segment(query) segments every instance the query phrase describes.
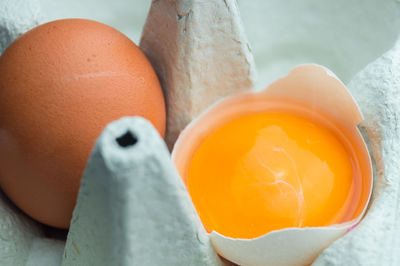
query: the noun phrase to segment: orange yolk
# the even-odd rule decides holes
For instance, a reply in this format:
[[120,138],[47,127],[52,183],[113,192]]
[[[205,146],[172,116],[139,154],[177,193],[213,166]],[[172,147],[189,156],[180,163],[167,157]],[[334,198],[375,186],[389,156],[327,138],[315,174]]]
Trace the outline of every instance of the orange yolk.
[[307,227],[324,226],[340,222],[340,216],[344,211],[351,195],[353,180],[353,171],[352,158],[344,145],[334,132],[310,120],[297,115],[280,113],[260,113],[242,117],[227,123],[208,136],[200,145],[194,154],[186,176],[188,189],[200,217],[207,231],[215,231],[226,236],[236,238],[254,238],[275,230],[292,227]]

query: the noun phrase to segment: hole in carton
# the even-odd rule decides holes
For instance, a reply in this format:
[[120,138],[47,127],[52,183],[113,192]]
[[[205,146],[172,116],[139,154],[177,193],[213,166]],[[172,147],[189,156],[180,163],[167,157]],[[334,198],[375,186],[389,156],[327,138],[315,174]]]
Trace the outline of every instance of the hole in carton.
[[138,140],[137,138],[132,132],[128,131],[126,133],[117,138],[116,137],[116,141],[120,146],[125,148],[128,147],[132,146],[136,144]]

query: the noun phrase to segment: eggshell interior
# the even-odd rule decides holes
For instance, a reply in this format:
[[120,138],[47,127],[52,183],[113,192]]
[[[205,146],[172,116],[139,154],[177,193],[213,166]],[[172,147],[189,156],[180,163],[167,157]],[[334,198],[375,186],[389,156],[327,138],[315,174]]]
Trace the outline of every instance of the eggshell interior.
[[217,232],[212,232],[210,236],[217,251],[224,257],[238,264],[255,265],[301,265],[307,263],[311,263],[318,253],[343,234],[360,220],[368,204],[372,188],[372,172],[370,159],[366,145],[356,126],[363,120],[357,105],[348,90],[332,72],[321,66],[309,64],[296,67],[285,77],[278,80],[262,91],[241,93],[227,98],[217,103],[189,124],[179,137],[172,152],[172,157],[180,174],[186,183],[185,175],[192,157],[197,148],[208,135],[223,124],[240,116],[263,111],[288,111],[307,116],[327,127],[334,128],[344,136],[343,140],[348,140],[358,161],[362,178],[355,181],[355,192],[360,199],[357,205],[347,201],[348,207],[346,213],[339,214],[337,225],[314,228],[291,228],[274,231],[254,239],[235,239],[223,236]]

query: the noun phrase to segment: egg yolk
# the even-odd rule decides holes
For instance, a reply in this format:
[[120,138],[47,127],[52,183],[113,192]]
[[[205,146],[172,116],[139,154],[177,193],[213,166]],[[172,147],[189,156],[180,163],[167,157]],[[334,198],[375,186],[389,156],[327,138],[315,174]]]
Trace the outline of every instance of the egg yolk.
[[254,238],[275,230],[292,227],[307,227],[324,226],[338,222],[351,194],[354,174],[351,156],[343,143],[333,131],[301,116],[283,113],[259,113],[245,116],[231,121],[219,128],[205,139],[195,152],[188,169],[186,180],[189,192],[205,228],[210,232],[215,231],[226,236],[236,238]]

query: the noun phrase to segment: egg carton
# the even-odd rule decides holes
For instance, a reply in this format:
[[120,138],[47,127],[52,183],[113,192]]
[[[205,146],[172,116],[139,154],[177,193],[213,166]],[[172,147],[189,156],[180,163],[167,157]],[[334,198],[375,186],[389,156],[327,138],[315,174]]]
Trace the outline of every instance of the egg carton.
[[[166,95],[168,114],[167,145],[171,148],[179,132],[195,117],[212,103],[236,91],[258,89],[287,72],[294,65],[311,61],[323,64],[331,68],[345,81],[359,105],[365,118],[360,127],[368,143],[374,163],[375,185],[373,197],[367,213],[359,225],[327,248],[314,260],[314,265],[400,265],[400,174],[399,170],[400,134],[400,41],[396,41],[400,24],[400,4],[394,0],[283,1],[277,0],[242,2],[241,7],[248,33],[253,39],[255,58],[260,70],[259,81],[255,81],[254,60],[243,29],[238,7],[234,0],[175,0],[154,0],[144,28],[140,46],[149,58],[158,74]],[[230,263],[219,258],[195,211],[188,194],[170,159],[168,149],[149,123],[140,118],[124,118],[108,125],[97,141],[83,176],[77,202],[67,237],[65,232],[40,225],[18,210],[4,195],[0,193],[0,265],[221,265]],[[0,53],[14,39],[40,22],[39,2],[34,0],[1,0],[0,5]],[[257,61],[258,55],[264,61]]]

